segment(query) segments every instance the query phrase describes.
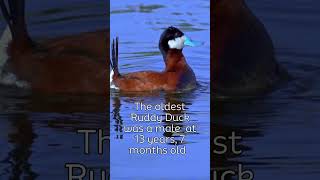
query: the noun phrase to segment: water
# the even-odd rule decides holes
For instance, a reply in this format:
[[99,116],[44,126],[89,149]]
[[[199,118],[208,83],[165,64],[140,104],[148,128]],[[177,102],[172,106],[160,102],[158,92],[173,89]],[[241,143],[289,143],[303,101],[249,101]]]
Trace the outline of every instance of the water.
[[[209,179],[209,161],[210,157],[209,150],[210,128],[210,88],[209,84],[210,80],[210,62],[209,1],[204,0],[200,1],[186,1],[182,3],[178,0],[171,0],[151,1],[143,0],[131,1],[127,0],[121,1],[111,0],[111,37],[119,36],[120,41],[119,50],[119,56],[120,72],[132,72],[142,70],[149,70],[162,71],[164,68],[164,63],[158,49],[158,43],[160,36],[164,29],[170,26],[175,26],[179,28],[188,36],[195,40],[206,43],[203,46],[191,48],[186,47],[183,51],[188,63],[193,69],[196,75],[199,85],[197,89],[191,92],[173,94],[159,93],[145,95],[137,94],[112,94],[110,104],[112,116],[110,138],[111,136],[111,179],[137,179],[141,180],[150,179],[173,180],[171,179],[180,180]],[[186,142],[178,147],[185,145],[187,149],[187,155],[134,155],[128,153],[128,147],[146,147],[147,145],[137,144],[134,140],[135,133],[127,133],[123,132],[125,127],[138,124],[131,121],[130,114],[135,112],[135,103],[141,101],[148,104],[154,104],[169,103],[178,104],[185,103],[188,109],[186,111],[170,112],[174,114],[188,113],[193,121],[181,123],[174,123],[174,126],[180,126],[185,127],[193,124],[198,127],[198,133],[186,133]],[[171,137],[175,135],[168,133],[146,133],[145,131],[144,136]],[[155,127],[160,124],[162,126],[170,126],[170,123],[143,123],[144,127],[148,125]],[[166,113],[168,111],[149,111],[158,115]],[[165,148],[170,148],[175,147],[168,143],[159,146]]]
[[259,1],[247,0],[248,5],[253,11],[264,23],[274,42],[276,50],[276,58],[287,68],[289,72],[294,78],[290,83],[270,94],[264,97],[254,99],[225,102],[217,102],[214,117],[213,130],[216,130],[216,134],[223,134],[228,135],[233,131],[244,138],[238,147],[245,152],[240,156],[228,156],[225,158],[218,158],[214,159],[213,163],[216,169],[234,169],[235,165],[242,162],[247,169],[252,169],[255,173],[255,179],[263,180],[274,179],[289,179],[293,180],[310,179],[318,179],[320,176],[320,160],[319,153],[320,149],[319,128],[320,127],[319,118],[320,113],[319,108],[319,76],[320,78],[318,45],[320,40],[318,33],[320,29],[319,21],[320,17],[319,9],[320,5],[318,1],[305,1],[301,0],[293,1],[275,1],[267,0]]
[[[105,98],[93,96],[46,96],[36,95],[24,90],[11,87],[0,86],[0,175],[0,179],[65,179],[67,176],[67,170],[63,165],[70,162],[77,163],[81,162],[93,169],[104,169],[108,168],[107,160],[107,155],[98,156],[93,149],[91,155],[83,155],[83,136],[75,134],[77,129],[90,128],[102,128],[107,126],[106,119],[106,107]],[[71,34],[77,34],[82,32],[93,31],[100,29],[105,29],[107,24],[106,20],[107,8],[106,2],[100,0],[42,1],[29,0],[26,4],[29,30],[34,39],[45,39],[55,37],[62,37]],[[3,19],[0,19],[0,32],[2,32],[5,26]]]

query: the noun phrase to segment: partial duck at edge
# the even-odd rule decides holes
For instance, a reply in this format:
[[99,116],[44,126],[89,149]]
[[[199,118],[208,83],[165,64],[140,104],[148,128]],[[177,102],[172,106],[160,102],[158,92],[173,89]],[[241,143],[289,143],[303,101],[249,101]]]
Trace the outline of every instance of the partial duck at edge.
[[15,75],[18,79],[27,83],[29,88],[36,92],[47,93],[83,93],[106,94],[108,89],[106,85],[108,81],[108,68],[106,56],[108,57],[107,45],[109,41],[108,30],[104,30],[85,33],[38,42],[34,42],[30,37],[26,26],[25,15],[25,0],[8,0],[5,4],[5,0],[0,0],[0,7],[7,24],[10,29],[10,33],[6,39],[8,44],[6,51],[8,57],[7,64],[9,71]]
[[273,43],[265,27],[254,15],[247,6],[244,0],[217,0],[212,2],[211,19],[212,46],[211,57],[211,77],[214,91],[213,93],[226,96],[247,96],[258,95],[270,91],[278,84],[289,79],[288,72],[276,61],[274,50]]

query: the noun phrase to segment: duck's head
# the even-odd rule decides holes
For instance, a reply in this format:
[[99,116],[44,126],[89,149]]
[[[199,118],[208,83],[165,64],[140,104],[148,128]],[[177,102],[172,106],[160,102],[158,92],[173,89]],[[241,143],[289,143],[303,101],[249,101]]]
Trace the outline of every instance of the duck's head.
[[174,49],[181,50],[186,46],[190,46],[192,47],[200,45],[201,43],[193,41],[185,35],[182,31],[175,27],[171,26],[166,29],[165,29],[160,38],[159,43],[159,48],[163,56],[164,60],[166,59],[166,55],[169,49]]

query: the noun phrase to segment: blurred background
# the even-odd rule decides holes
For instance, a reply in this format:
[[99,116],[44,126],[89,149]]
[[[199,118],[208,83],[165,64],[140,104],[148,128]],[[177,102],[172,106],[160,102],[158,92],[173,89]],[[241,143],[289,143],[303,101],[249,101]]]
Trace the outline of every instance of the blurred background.
[[[108,127],[105,98],[93,96],[51,96],[36,94],[14,87],[8,87],[0,85],[0,179],[53,179],[51,180],[64,179],[67,177],[67,170],[64,166],[65,163],[73,162],[76,163],[81,162],[90,168],[95,169],[109,169],[107,151],[104,156],[98,156],[95,152],[88,156],[83,155],[83,135],[77,135],[75,130],[86,128],[99,128]],[[98,30],[108,28],[108,5],[107,1],[101,0],[48,0],[44,1],[32,0],[26,0],[27,25],[33,39],[40,40]],[[1,14],[0,19],[0,35],[6,25]],[[96,147],[96,143],[93,143],[92,147]]]
[[228,135],[233,131],[242,136],[243,140],[239,146],[244,152],[241,156],[236,156],[228,155],[223,157],[217,156],[213,159],[214,169],[217,170],[234,169],[238,163],[243,163],[246,169],[252,169],[255,173],[255,179],[261,180],[278,179],[276,180],[288,179],[292,180],[311,179],[316,179],[320,177],[320,143],[319,132],[320,124],[319,120],[320,88],[319,80],[320,74],[319,34],[320,28],[320,13],[319,9],[320,5],[318,1],[312,1],[298,0],[292,1],[284,0],[280,1],[266,0],[255,1],[253,0],[246,0],[248,6],[254,13],[265,25],[274,42],[277,60],[286,68],[293,77],[292,81],[270,94],[261,98],[227,101],[215,101],[213,109],[214,112],[212,125],[214,133]]

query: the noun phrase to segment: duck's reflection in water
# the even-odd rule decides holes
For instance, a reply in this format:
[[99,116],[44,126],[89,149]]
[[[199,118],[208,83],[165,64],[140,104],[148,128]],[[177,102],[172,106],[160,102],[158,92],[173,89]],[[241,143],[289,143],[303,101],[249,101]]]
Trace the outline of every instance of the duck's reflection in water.
[[[172,145],[178,145],[182,143],[180,138],[188,134],[184,130],[184,126],[191,124],[191,122],[185,121],[166,121],[164,114],[169,114],[173,116],[182,116],[186,114],[190,116],[191,112],[188,112],[188,106],[192,106],[192,102],[195,98],[195,95],[193,91],[191,91],[187,93],[163,93],[157,92],[149,93],[143,92],[145,93],[114,93],[111,98],[112,98],[112,111],[111,109],[112,118],[114,121],[114,130],[116,139],[123,139],[125,133],[123,130],[125,125],[125,121],[122,117],[121,112],[123,112],[121,109],[123,105],[122,106],[121,100],[125,103],[130,103],[130,106],[135,106],[134,102],[151,102],[152,105],[167,104],[178,106],[185,105],[185,109],[182,108],[178,110],[167,109],[165,107],[162,112],[158,111],[158,115],[163,115],[162,121],[160,125],[164,127],[163,137],[172,137],[177,140],[174,142],[167,142],[167,144]],[[181,130],[179,133],[173,131],[178,125]],[[125,112],[128,116],[131,112]],[[192,116],[193,120],[197,117]],[[184,141],[182,144],[184,144],[188,141]],[[193,121],[196,123],[198,121]]]
[[7,136],[7,147],[2,147],[0,151],[1,158],[0,161],[0,166],[2,170],[0,173],[0,179],[30,179],[45,178],[49,173],[52,179],[60,179],[68,176],[63,164],[71,162],[81,162],[93,169],[108,169],[109,142],[105,142],[105,151],[101,157],[96,154],[97,141],[92,141],[92,154],[89,156],[83,154],[83,147],[82,136],[76,133],[78,129],[104,129],[104,135],[108,135],[109,113],[106,113],[106,99],[100,96],[43,96],[23,95],[23,97],[11,100],[10,104],[3,103],[1,108],[2,112],[12,112],[10,113],[1,113],[2,124],[6,126],[3,130],[4,137]]
[[[249,158],[247,158],[251,150],[255,147],[250,147],[246,142],[250,139],[264,136],[265,122],[255,120],[256,116],[261,116],[261,114],[274,114],[274,109],[267,108],[261,103],[254,103],[259,100],[254,99],[220,100],[215,99],[211,114],[212,118],[211,123],[211,177],[215,180],[230,179],[235,179],[239,172],[239,166],[242,165],[242,172],[248,170],[254,174],[254,170],[255,166],[259,165],[258,163],[253,161]],[[214,151],[221,150],[221,144],[214,142],[214,138],[220,137],[229,138],[233,134],[239,138],[233,145],[231,140],[221,141],[219,142],[224,144],[226,148],[226,152],[222,154],[216,153]],[[222,178],[222,174],[229,170],[234,171],[235,175],[230,174]],[[241,153],[236,153],[231,149],[236,149],[236,151],[241,151]],[[260,104],[255,106],[251,104]]]
[[112,118],[115,122],[114,129],[116,133],[116,139],[123,139],[123,122],[122,118],[120,114],[121,102],[119,97],[114,97],[113,100],[113,109],[111,115],[112,113]]
[[32,168],[32,164],[28,162],[32,153],[32,146],[35,138],[37,137],[32,126],[32,124],[27,115],[23,113],[17,114],[9,116],[9,120],[11,124],[10,131],[8,135],[8,142],[12,145],[12,149],[7,156],[2,162],[10,165],[5,169],[10,175],[9,179],[36,179],[37,175]]
[[[208,99],[199,96],[207,89],[204,88],[193,91],[172,93],[159,92],[159,93],[138,93],[133,94],[123,93],[111,93],[110,111],[111,117],[111,130],[110,134],[111,144],[111,178],[134,179],[154,179],[156,176],[159,179],[205,179],[209,177],[210,173],[209,169],[210,155],[209,142],[210,108]],[[166,121],[166,113],[168,118],[174,116],[176,120],[178,116],[183,117],[185,114],[191,117],[187,121]],[[146,120],[145,122],[138,121],[141,119],[132,120],[132,114],[137,114],[147,118],[154,116],[153,121]],[[128,128],[140,126],[144,128],[144,132],[131,132]],[[140,110],[141,103],[143,106],[152,105],[152,110]],[[186,131],[186,128],[195,125],[197,132]],[[176,108],[176,110],[168,108],[169,104],[173,107],[184,104],[185,108]],[[168,165],[165,173],[158,170]],[[145,138],[143,144],[141,139],[137,143],[137,137]],[[145,131],[148,127],[152,127],[151,131]],[[199,163],[196,170],[193,165]],[[171,131],[176,128],[181,129],[178,131]],[[121,173],[126,170],[126,174]],[[144,169],[143,173],[140,169]],[[155,108],[156,106],[161,108]]]
[[[187,134],[184,129],[185,129],[186,125],[189,124],[188,121],[179,121],[173,122],[169,121],[165,121],[164,120],[163,125],[167,130],[167,127],[171,127],[171,129],[177,129],[177,128],[183,130],[182,131],[178,133],[174,132],[165,132],[163,133],[164,137],[173,137],[175,138],[175,142],[172,142],[168,144],[174,145],[179,144],[185,144],[189,141],[185,138],[184,138]],[[185,100],[181,94],[177,94],[173,96],[166,94],[165,97],[165,104],[169,104],[178,106],[179,105],[185,104],[186,107],[193,105],[191,101],[187,102]],[[188,109],[185,109],[185,110],[181,108],[180,110],[164,110],[164,113],[167,113],[173,116],[183,116],[183,114],[189,114]]]

